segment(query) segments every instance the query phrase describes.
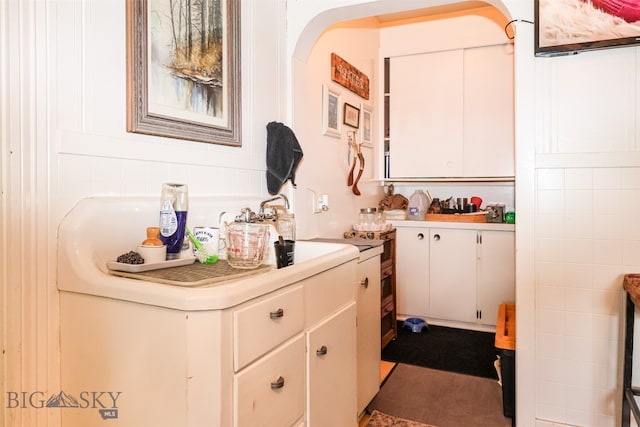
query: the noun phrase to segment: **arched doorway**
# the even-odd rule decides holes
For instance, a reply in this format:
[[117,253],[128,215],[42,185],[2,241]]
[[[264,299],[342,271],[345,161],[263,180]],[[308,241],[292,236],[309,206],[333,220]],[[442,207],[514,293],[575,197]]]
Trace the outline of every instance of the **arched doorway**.
[[[343,7],[324,10],[321,6],[307,12],[308,19],[297,22],[290,26],[289,51],[290,68],[293,78],[291,113],[294,123],[299,117],[299,106],[303,105],[306,95],[301,94],[299,85],[295,84],[300,65],[305,63],[312,53],[317,41],[328,28],[347,21],[352,22],[358,20],[363,23],[367,20],[405,19],[410,20],[433,13],[457,12],[480,7],[492,6],[499,10],[508,21],[519,18],[528,19],[533,10],[531,5],[516,5],[508,0],[479,2],[475,1],[451,2],[416,1],[410,2],[402,2],[382,0],[374,3],[346,5]],[[532,278],[525,281],[517,281],[518,292],[524,289],[520,294],[530,296],[533,290]],[[518,408],[526,407],[525,411],[533,421],[535,402],[532,398],[527,402],[518,401]],[[522,304],[523,310],[529,317],[531,324],[534,318],[531,299]],[[535,386],[531,374],[518,383],[518,389],[527,385],[531,391]],[[526,29],[523,42],[529,42],[530,33]],[[520,225],[524,228],[525,218],[519,217]],[[518,113],[517,108],[522,102],[516,102],[516,115],[525,113]],[[525,364],[519,364],[518,372],[524,369]],[[530,363],[527,368],[531,373],[534,365]],[[528,171],[523,171],[527,176],[527,182],[531,179]],[[528,348],[533,348],[533,339],[530,340]],[[526,267],[530,269],[530,261],[525,260]],[[525,191],[524,195],[528,198],[532,194]],[[522,244],[530,244],[523,237]],[[519,336],[519,342],[524,343],[523,337]],[[527,356],[526,360],[533,361],[532,357]],[[315,8],[307,3],[304,7]],[[524,198],[520,196],[518,203],[522,202]],[[528,418],[523,416],[519,419],[523,421]],[[297,11],[291,11],[294,15],[298,16]],[[516,128],[516,139],[519,132]],[[524,304],[530,307],[525,310]],[[526,200],[527,205],[532,201]]]

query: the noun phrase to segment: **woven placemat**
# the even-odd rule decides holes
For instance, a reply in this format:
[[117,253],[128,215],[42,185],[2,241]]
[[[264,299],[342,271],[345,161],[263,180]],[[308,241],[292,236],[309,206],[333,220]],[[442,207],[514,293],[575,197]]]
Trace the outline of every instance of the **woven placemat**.
[[640,306],[640,274],[625,274],[623,282],[623,287],[628,293],[636,306]]
[[225,260],[219,260],[213,264],[204,264],[197,262],[187,265],[167,268],[142,272],[128,272],[111,270],[110,273],[114,275],[153,282],[178,286],[201,286],[215,284],[268,271],[274,268],[274,266],[265,264],[253,269],[238,269],[233,267]]

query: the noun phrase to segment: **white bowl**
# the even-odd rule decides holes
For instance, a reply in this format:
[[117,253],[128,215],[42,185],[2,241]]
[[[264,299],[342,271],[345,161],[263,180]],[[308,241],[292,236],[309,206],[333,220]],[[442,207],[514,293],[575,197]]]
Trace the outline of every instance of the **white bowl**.
[[140,254],[144,260],[144,264],[148,264],[162,262],[166,261],[166,245],[160,245],[162,246],[154,245],[137,245],[136,252]]

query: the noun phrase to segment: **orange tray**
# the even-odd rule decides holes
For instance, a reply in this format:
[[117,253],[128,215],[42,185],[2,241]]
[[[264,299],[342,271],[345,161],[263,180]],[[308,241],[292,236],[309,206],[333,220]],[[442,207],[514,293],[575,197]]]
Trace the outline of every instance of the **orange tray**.
[[497,322],[495,340],[495,347],[507,350],[515,350],[516,319],[515,308],[515,304],[500,304]]

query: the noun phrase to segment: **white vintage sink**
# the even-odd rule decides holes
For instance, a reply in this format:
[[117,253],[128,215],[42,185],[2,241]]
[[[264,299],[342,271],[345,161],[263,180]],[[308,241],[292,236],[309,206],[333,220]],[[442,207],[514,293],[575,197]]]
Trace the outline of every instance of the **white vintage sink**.
[[[144,238],[144,231],[147,226],[157,223],[159,206],[157,198],[131,198],[97,197],[81,200],[65,217],[59,226],[58,239],[58,289],[62,292],[72,292],[105,297],[183,310],[206,310],[227,308],[301,280],[349,261],[357,262],[360,253],[356,247],[346,244],[302,241],[296,241],[294,265],[279,269],[273,268],[260,273],[224,282],[198,287],[186,287],[163,284],[111,275],[106,265],[107,261],[115,260],[117,256],[132,249],[139,240]],[[256,205],[260,201],[234,198],[191,198],[187,224],[212,224],[211,217],[217,218],[222,211],[239,211],[240,207]],[[267,262],[273,264],[273,255]]]

